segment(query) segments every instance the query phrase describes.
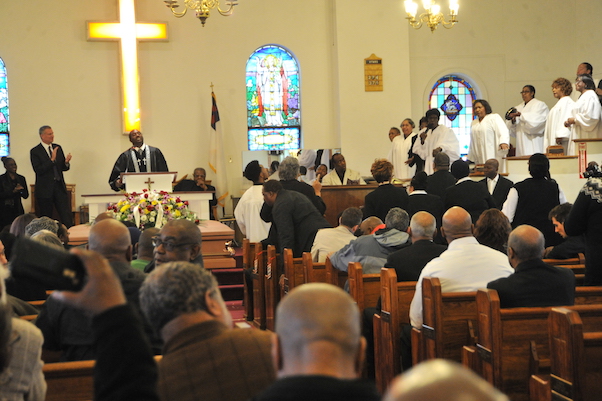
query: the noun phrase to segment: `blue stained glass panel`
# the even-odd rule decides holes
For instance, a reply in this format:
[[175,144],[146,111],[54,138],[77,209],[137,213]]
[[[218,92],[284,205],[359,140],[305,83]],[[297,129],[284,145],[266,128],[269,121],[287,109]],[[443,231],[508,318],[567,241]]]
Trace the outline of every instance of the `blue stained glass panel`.
[[429,108],[438,108],[442,113],[439,123],[451,128],[455,133],[458,138],[460,145],[460,152],[463,156],[467,154],[470,143],[470,130],[473,117],[472,103],[476,99],[476,95],[472,85],[466,79],[453,75],[441,77],[434,85],[431,91],[429,99]]
[[9,143],[9,134],[10,130],[9,119],[8,86],[7,81],[7,74],[5,65],[2,59],[0,57],[0,156],[8,156],[10,152]]
[[300,81],[298,63],[293,54],[280,46],[274,45],[267,45],[259,48],[249,57],[246,67],[246,94],[248,129],[248,150],[279,150],[298,149],[300,145],[301,122],[300,111]]

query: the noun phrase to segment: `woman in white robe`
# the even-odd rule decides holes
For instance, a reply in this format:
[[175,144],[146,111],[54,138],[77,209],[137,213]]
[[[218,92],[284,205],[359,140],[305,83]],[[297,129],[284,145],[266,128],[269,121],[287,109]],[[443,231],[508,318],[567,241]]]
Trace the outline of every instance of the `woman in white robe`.
[[565,127],[571,127],[572,133],[572,139],[589,139],[602,137],[601,132],[601,107],[599,99],[595,91],[595,85],[591,75],[579,75],[575,83],[576,90],[582,93],[575,104],[572,117],[567,119],[565,123]]
[[552,89],[554,97],[559,99],[555,106],[551,109],[547,119],[544,134],[544,152],[547,152],[547,147],[555,145],[563,145],[565,155],[574,155],[574,144],[571,135],[571,129],[564,125],[565,121],[572,117],[575,103],[570,96],[572,89],[572,85],[570,81],[564,78],[558,78],[552,82]]
[[503,165],[503,158],[507,153],[509,146],[509,131],[505,123],[499,114],[493,113],[490,105],[486,100],[478,99],[473,102],[473,111],[477,118],[472,122],[471,129],[471,142],[467,158],[477,164],[483,164],[490,159],[498,159],[499,165]]
[[392,127],[388,136],[393,144],[389,153],[388,160],[394,165],[394,177],[400,179],[411,178],[414,176],[416,168],[411,151],[417,133],[413,131],[415,124],[409,117],[401,122],[401,131],[404,135],[390,135],[396,130],[399,134],[399,130],[395,127]]

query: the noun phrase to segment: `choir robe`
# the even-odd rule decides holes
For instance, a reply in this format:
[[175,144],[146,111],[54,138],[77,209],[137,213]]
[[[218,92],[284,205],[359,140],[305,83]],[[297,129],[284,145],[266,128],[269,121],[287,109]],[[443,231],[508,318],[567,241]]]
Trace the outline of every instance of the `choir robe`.
[[423,159],[425,162],[425,172],[429,175],[433,174],[434,171],[433,166],[433,150],[441,147],[443,152],[444,152],[450,157],[450,163],[460,158],[459,142],[453,130],[443,125],[438,125],[433,131],[428,128],[423,129],[421,132],[427,131],[427,137],[422,145],[419,135],[413,146],[413,152]]
[[572,117],[575,119],[575,123],[572,127],[572,139],[590,139],[602,137],[602,123],[600,123],[601,115],[601,106],[597,94],[592,90],[586,90],[581,95],[575,104]]
[[529,156],[535,153],[544,153],[543,138],[546,120],[549,113],[548,106],[543,102],[534,98],[526,104],[522,103],[516,106],[517,111],[521,113],[521,116],[516,117],[514,124],[511,120],[506,120],[510,135],[516,138],[516,156]]
[[396,136],[393,140],[391,149],[388,156],[388,160],[394,165],[394,177],[400,179],[413,177],[416,169],[415,164],[411,166],[404,163],[411,157],[413,140],[417,135],[417,133],[411,132],[406,139],[403,134]]
[[471,140],[468,155],[468,159],[478,164],[483,164],[490,159],[497,159],[501,167],[502,166],[503,158],[508,151],[499,149],[500,144],[509,144],[509,132],[503,120],[498,114],[492,113],[485,116],[482,121],[473,120],[471,127]]
[[563,146],[565,147],[565,155],[570,155],[574,154],[574,144],[572,140],[571,128],[564,127],[564,124],[568,119],[572,117],[575,103],[570,96],[565,96],[560,98],[554,107],[550,111],[545,127],[544,136],[544,153],[548,147],[556,145],[556,139],[561,137]]

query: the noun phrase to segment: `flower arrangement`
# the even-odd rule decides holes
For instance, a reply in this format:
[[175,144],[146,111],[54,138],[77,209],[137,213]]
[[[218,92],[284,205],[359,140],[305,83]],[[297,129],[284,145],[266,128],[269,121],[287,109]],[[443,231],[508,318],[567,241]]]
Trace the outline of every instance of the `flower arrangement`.
[[125,193],[125,198],[114,204],[109,205],[108,210],[114,212],[116,220],[134,222],[138,228],[143,229],[151,227],[161,228],[167,221],[177,219],[186,219],[199,225],[199,220],[194,212],[188,209],[188,201],[184,201],[180,197],[171,195],[167,192],[163,191],[151,191],[144,189],[142,193]]

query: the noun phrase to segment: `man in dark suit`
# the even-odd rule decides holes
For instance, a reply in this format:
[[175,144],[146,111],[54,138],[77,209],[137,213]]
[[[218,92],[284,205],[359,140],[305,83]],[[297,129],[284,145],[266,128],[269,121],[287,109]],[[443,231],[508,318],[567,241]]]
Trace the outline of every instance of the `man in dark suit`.
[[445,194],[443,198],[445,210],[455,206],[459,206],[466,210],[471,216],[473,224],[477,221],[482,212],[490,208],[495,208],[496,204],[489,192],[480,184],[470,179],[469,174],[469,164],[459,158],[452,165],[451,170],[454,177],[458,179],[455,185],[446,189]]
[[433,164],[435,172],[427,178],[426,193],[436,195],[443,197],[446,189],[456,183],[456,178],[449,172],[450,162],[449,156],[443,152],[441,152],[435,155]]
[[485,179],[479,181],[480,184],[485,186],[490,194],[493,196],[497,208],[501,210],[510,190],[514,184],[512,181],[498,174],[499,164],[498,160],[494,159],[490,159],[485,162],[484,169]]
[[544,249],[544,236],[537,228],[527,225],[521,225],[511,232],[508,242],[508,258],[515,272],[509,276],[488,283],[487,288],[498,290],[501,308],[518,307],[533,307],[552,306],[573,305],[575,293],[575,275],[570,269],[547,265],[542,260]]
[[73,226],[72,217],[69,207],[69,200],[63,175],[63,171],[68,171],[70,168],[70,161],[72,157],[70,153],[65,156],[61,146],[53,143],[54,139],[54,133],[50,126],[45,125],[40,128],[39,132],[41,143],[31,149],[30,154],[32,166],[36,176],[35,189],[35,195],[37,202],[37,209],[39,216],[45,216],[52,217],[53,207],[56,207],[61,223],[68,227]]
[[185,179],[181,181],[174,187],[173,192],[192,192],[213,191],[213,198],[209,202],[211,210],[211,219],[216,221],[216,217],[213,213],[213,207],[217,205],[217,201],[215,193],[216,189],[213,185],[206,184],[206,170],[200,167],[196,167],[193,173],[193,180]]
[[446,250],[447,246],[433,243],[433,237],[436,231],[436,220],[434,216],[427,212],[421,211],[413,215],[410,223],[409,234],[411,235],[412,245],[401,249],[390,254],[387,259],[386,268],[394,268],[396,272],[398,282],[405,281],[417,281],[420,273],[426,264]]
[[294,191],[284,189],[279,181],[269,180],[263,184],[263,194],[265,204],[272,209],[271,214],[272,227],[274,227],[276,235],[278,252],[281,254],[284,248],[292,249],[294,257],[301,257],[303,252],[310,252],[317,232],[320,228],[330,228],[330,225],[306,196]]

